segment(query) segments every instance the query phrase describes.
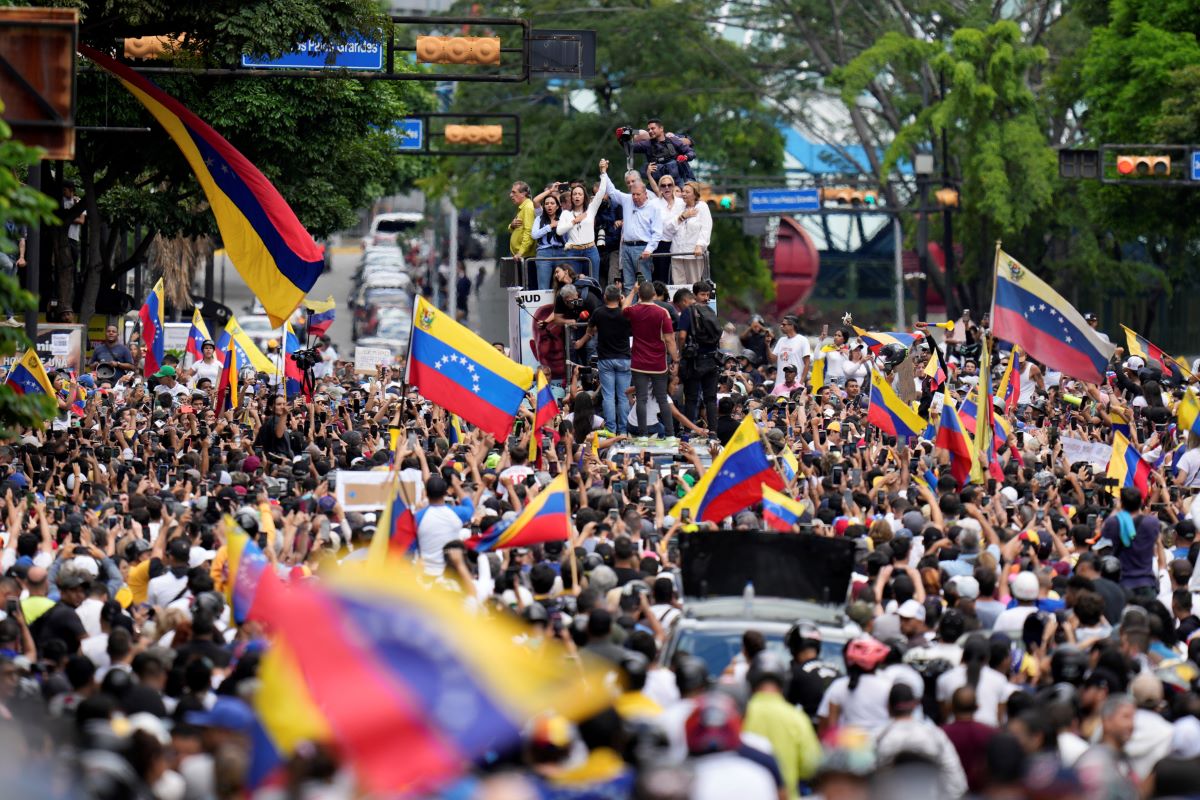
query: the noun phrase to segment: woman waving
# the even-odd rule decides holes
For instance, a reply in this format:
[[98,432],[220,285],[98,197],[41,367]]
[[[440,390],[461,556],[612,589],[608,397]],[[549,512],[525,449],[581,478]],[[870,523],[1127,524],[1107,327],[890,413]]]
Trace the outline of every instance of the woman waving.
[[[605,197],[605,190],[602,183],[598,193],[589,202],[585,186],[579,182],[573,182],[567,195],[562,214],[557,226],[557,234],[564,239],[566,254],[570,256],[582,256],[589,259],[591,276],[603,287],[604,283],[601,276],[600,256],[595,239],[595,221],[596,215]],[[579,262],[570,262],[573,268],[580,270],[583,265]]]

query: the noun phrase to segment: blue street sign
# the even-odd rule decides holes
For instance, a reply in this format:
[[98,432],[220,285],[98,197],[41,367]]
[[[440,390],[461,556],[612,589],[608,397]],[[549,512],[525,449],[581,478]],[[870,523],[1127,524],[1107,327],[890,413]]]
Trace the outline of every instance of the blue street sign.
[[405,118],[394,123],[392,134],[398,150],[423,150],[424,120],[417,118]]
[[748,190],[748,209],[750,214],[784,214],[820,211],[819,189],[815,188],[785,189],[773,189],[762,188]]
[[345,44],[329,45],[318,39],[310,40],[300,44],[297,50],[286,54],[278,59],[270,60],[243,55],[241,63],[243,67],[270,69],[340,69],[366,71],[378,71],[383,68],[384,48],[381,42],[355,37]]
[[1200,151],[1193,151],[1191,154],[1191,160],[1190,179],[1193,181],[1200,181]]

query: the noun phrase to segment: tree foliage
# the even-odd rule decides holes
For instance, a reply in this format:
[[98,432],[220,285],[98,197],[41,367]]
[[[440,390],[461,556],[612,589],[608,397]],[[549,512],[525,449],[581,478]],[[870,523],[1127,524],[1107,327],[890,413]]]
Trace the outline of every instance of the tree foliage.
[[[512,216],[506,193],[513,180],[522,179],[539,188],[556,179],[596,180],[598,159],[608,158],[618,173],[626,159],[612,132],[622,123],[644,128],[648,117],[661,117],[669,131],[688,133],[695,138],[698,160],[694,165],[701,179],[722,175],[779,175],[782,169],[782,139],[775,127],[775,117],[757,97],[752,63],[743,49],[718,35],[707,23],[717,4],[709,0],[685,4],[655,1],[632,5],[605,3],[587,8],[574,0],[546,0],[537,4],[487,3],[480,8],[481,15],[529,18],[537,28],[591,29],[597,32],[596,78],[585,81],[550,81],[535,78],[529,85],[459,84],[451,110],[457,113],[508,112],[521,116],[522,144],[519,156],[480,159],[444,158],[435,177],[424,184],[431,193],[451,192],[459,207],[483,210],[489,226],[500,231]],[[724,297],[765,297],[772,293],[771,279],[754,240],[743,236],[736,222],[719,222],[715,225],[712,266]]]
[[[312,234],[319,238],[355,223],[357,211],[375,199],[410,185],[424,167],[419,159],[395,157],[387,130],[395,119],[433,107],[432,92],[412,81],[303,80],[266,77],[229,78],[189,75],[154,75],[153,80],[229,140],[273,182]],[[99,293],[142,259],[155,233],[171,236],[216,235],[215,224],[199,186],[174,143],[117,80],[81,60],[77,119],[81,126],[149,126],[152,132],[142,135],[82,134],[71,175],[79,180],[88,213],[89,251],[84,255],[85,295],[74,303],[85,320],[93,312]],[[376,33],[389,23],[372,0],[92,0],[58,3],[82,8],[81,40],[100,49],[111,49],[113,41],[127,36],[187,34],[175,61],[194,67],[234,65],[243,53],[277,56],[314,37],[338,42],[357,32]],[[120,261],[118,243],[137,228],[146,232],[129,259]]]

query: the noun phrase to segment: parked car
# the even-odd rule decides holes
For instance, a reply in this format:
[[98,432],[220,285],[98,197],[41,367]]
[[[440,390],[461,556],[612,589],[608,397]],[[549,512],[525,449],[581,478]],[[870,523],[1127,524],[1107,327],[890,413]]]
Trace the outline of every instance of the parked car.
[[262,352],[266,353],[268,348],[268,342],[273,339],[283,345],[284,329],[280,327],[273,327],[268,316],[255,314],[239,318],[238,321],[244,331]]
[[402,238],[412,234],[421,224],[424,220],[424,215],[418,212],[392,212],[376,215],[372,220],[367,234],[362,241],[364,249],[374,246],[387,245],[394,245]]
[[673,624],[660,654],[660,664],[669,665],[677,652],[687,652],[704,660],[712,676],[719,676],[741,650],[743,633],[751,629],[761,632],[766,639],[768,649],[777,652],[789,663],[792,659],[783,642],[786,633],[797,621],[805,620],[815,623],[821,630],[823,637],[820,659],[840,670],[844,670],[843,652],[846,643],[861,630],[840,609],[804,601],[778,598],[755,598],[749,605],[740,597],[720,597],[711,599],[685,601],[682,615]]

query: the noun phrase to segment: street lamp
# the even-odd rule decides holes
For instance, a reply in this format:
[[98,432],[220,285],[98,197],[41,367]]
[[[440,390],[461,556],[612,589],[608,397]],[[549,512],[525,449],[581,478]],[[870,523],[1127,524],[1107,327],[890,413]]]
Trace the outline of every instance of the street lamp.
[[920,277],[917,284],[917,318],[923,320],[927,318],[927,306],[928,246],[928,222],[926,212],[928,195],[929,179],[934,171],[934,157],[928,153],[918,153],[914,159],[914,171],[917,177],[919,194],[917,244],[917,249]]

